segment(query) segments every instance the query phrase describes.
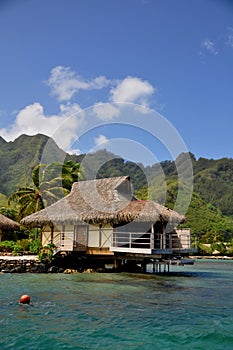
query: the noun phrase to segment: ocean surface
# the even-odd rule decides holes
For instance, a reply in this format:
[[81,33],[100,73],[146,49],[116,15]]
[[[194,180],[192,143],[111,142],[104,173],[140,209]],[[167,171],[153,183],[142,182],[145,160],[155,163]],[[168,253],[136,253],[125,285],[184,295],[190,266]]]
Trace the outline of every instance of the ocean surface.
[[[74,274],[70,275],[62,274],[0,274],[0,349],[29,350],[77,349],[152,350],[195,349],[202,350],[233,350],[233,261],[217,261],[197,260],[195,265],[182,267],[173,266],[171,275],[113,274]],[[19,304],[19,297],[24,294],[29,294],[31,298],[31,305],[26,305]]]

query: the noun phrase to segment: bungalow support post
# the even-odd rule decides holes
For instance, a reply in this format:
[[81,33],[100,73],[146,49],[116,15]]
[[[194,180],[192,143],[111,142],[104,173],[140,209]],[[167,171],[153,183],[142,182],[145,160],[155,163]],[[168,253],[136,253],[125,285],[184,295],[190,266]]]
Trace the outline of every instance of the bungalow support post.
[[54,226],[51,226],[51,242],[49,243],[53,244],[54,236]]
[[99,248],[101,248],[102,242],[102,224],[100,224],[99,227]]
[[162,244],[162,249],[166,249],[166,227],[163,223],[163,229]]

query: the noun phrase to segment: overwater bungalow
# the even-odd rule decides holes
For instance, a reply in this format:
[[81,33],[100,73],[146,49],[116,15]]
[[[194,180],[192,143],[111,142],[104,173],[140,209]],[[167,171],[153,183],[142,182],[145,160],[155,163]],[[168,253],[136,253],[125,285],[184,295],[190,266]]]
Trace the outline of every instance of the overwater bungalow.
[[0,214],[0,242],[1,242],[3,235],[4,237],[5,232],[10,231],[15,231],[20,229],[20,224],[10,219],[4,215]]
[[177,230],[176,226],[186,220],[183,216],[151,200],[138,200],[133,195],[129,176],[124,176],[77,182],[73,184],[70,194],[48,207],[25,218],[21,222],[25,227],[41,227],[43,247],[52,242],[55,246],[55,254],[65,254],[74,253],[78,255],[93,258],[112,259],[116,265],[119,260],[130,259],[134,260],[171,258],[175,255],[185,256],[194,251],[191,246],[190,230]]

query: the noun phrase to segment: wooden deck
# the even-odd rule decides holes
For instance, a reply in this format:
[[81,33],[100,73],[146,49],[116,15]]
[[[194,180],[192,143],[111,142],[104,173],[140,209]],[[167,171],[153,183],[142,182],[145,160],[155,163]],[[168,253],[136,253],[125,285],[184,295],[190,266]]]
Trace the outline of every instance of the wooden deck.
[[196,249],[191,247],[190,234],[183,234],[179,236],[176,234],[163,234],[136,232],[116,232],[111,235],[109,245],[108,247],[96,246],[88,246],[88,235],[86,238],[79,241],[73,232],[66,232],[65,235],[61,233],[55,236],[53,242],[56,246],[56,254],[60,251],[73,252],[82,252],[87,255],[114,255],[115,253],[132,254],[138,254],[147,256],[180,254],[178,253],[187,254],[196,252]]
[[113,234],[111,243],[110,250],[114,252],[125,253],[130,253],[149,254],[154,255],[161,254],[186,253],[196,252],[196,249],[191,247],[190,234],[183,234],[179,236],[176,234],[164,234],[132,232],[118,232]]

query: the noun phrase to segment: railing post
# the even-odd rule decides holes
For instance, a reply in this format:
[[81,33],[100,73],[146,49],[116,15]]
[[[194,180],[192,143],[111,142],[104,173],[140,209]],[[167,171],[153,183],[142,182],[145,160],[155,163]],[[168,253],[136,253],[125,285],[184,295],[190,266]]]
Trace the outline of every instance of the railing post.
[[130,231],[129,238],[129,248],[131,248],[131,246],[132,240],[131,242],[132,238],[132,233]]
[[150,236],[150,248],[151,250],[154,249],[154,233],[151,233]]
[[114,233],[112,232],[110,240],[110,247],[113,247],[114,246],[114,242],[113,244],[114,240],[114,236],[113,238]]

